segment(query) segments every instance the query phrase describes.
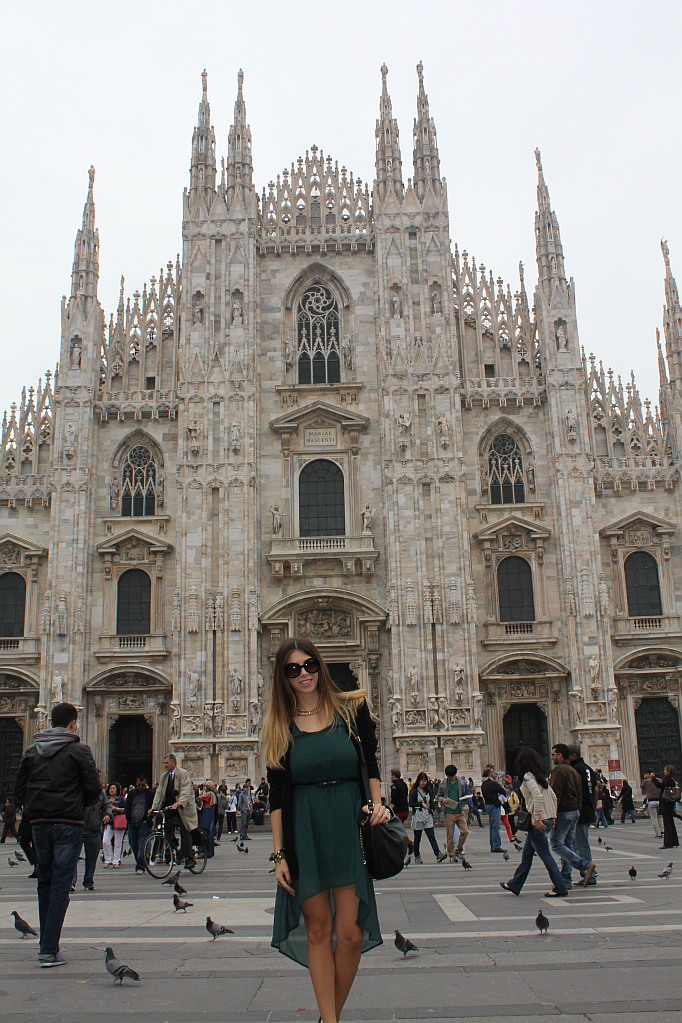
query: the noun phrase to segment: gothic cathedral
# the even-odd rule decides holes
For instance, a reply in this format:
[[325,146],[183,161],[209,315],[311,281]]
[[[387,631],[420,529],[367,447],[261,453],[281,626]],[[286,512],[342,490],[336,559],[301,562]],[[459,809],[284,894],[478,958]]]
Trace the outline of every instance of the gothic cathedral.
[[81,707],[81,729],[105,777],[130,783],[139,771],[158,779],[162,755],[171,747],[193,776],[238,780],[264,772],[259,740],[275,649],[287,635],[307,636],[320,646],[340,687],[365,687],[380,721],[382,767],[439,774],[450,761],[476,778],[487,761],[510,768],[521,745],[534,745],[546,759],[553,741],[578,741],[588,762],[603,769],[615,758],[630,779],[680,759],[682,536],[679,460],[682,454],[682,310],[665,243],[664,350],[659,340],[660,406],[642,402],[633,378],[624,385],[579,345],[574,281],[566,276],[558,219],[551,206],[539,152],[535,227],[538,279],[530,302],[521,272],[516,292],[466,252],[451,248],[447,191],[420,63],[411,175],[406,182],[384,65],[372,188],[314,145],[257,194],[241,72],[226,156],[218,166],[205,75],[192,141],[190,179],[183,195],[182,255],[131,295],[121,283],[119,306],[108,319],[98,300],[99,235],[95,225],[94,168],[76,241],[69,298],[63,297],[59,367],[4,415],[0,474],[0,789],[11,793],[18,759],[57,701],[68,700]]

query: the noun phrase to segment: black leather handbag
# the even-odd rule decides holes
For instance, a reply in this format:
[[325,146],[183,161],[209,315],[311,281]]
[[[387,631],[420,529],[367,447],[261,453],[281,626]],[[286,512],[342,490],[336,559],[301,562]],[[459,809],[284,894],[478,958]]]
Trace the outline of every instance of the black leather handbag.
[[[372,878],[378,880],[395,876],[403,869],[408,847],[408,838],[403,823],[393,814],[388,822],[372,826],[370,822],[371,816],[362,811],[358,819],[363,860]],[[357,736],[355,736],[360,751],[359,758],[362,788],[365,794],[362,804],[372,808],[368,773],[362,744]]]

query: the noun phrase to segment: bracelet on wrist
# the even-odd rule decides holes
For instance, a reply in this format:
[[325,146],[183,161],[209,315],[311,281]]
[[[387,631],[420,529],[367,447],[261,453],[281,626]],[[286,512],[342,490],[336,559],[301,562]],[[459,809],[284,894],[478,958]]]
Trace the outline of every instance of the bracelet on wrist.
[[273,862],[276,864],[285,858],[285,851],[283,847],[281,849],[272,853],[269,858],[269,861]]

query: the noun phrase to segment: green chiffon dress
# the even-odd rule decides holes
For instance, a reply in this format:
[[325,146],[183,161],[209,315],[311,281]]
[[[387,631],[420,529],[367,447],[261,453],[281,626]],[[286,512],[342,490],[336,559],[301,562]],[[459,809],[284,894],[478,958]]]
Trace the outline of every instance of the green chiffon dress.
[[[342,721],[310,734],[292,726],[293,744],[290,760],[293,789],[293,817],[295,850],[299,865],[299,877],[291,882],[296,893],[293,897],[283,888],[277,887],[272,945],[289,958],[307,967],[307,935],[300,903],[324,891],[329,891],[333,916],[335,907],[332,889],[353,885],[359,901],[357,924],[363,930],[362,953],[382,943],[372,879],[363,860],[357,820],[361,809],[358,754]],[[343,779],[337,784],[324,786],[315,783]],[[334,924],[332,942],[336,947],[336,932]]]

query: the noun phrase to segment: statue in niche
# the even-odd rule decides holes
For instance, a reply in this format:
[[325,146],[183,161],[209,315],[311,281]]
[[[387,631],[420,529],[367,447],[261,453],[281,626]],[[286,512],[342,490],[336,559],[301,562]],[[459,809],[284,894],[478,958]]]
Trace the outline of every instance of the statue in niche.
[[388,669],[387,674],[387,692],[389,699],[394,697],[394,675],[392,669]]
[[368,503],[361,513],[363,532],[363,534],[370,534],[373,519],[376,509],[371,509]]
[[433,311],[434,315],[439,315],[441,312],[441,299],[440,295],[437,291],[433,293],[432,300]]
[[612,686],[607,692],[608,715],[610,720],[615,722],[617,718],[617,707],[618,693],[616,688]]
[[392,728],[394,733],[398,732],[402,730],[402,703],[400,697],[391,697],[388,702],[388,704],[391,715]]
[[440,723],[438,704],[437,698],[434,696],[428,696],[428,726],[430,730],[435,730],[439,727]]
[[241,326],[243,323],[243,318],[242,307],[241,303],[238,299],[233,302],[232,320],[232,324],[236,326]]
[[51,691],[53,699],[53,704],[59,704],[63,702],[63,677],[59,674],[54,674],[51,686]]
[[440,439],[440,444],[442,448],[447,448],[449,441],[449,427],[446,414],[444,411],[438,418],[437,422],[437,426]]
[[419,702],[420,673],[415,663],[414,662],[408,672],[408,676],[410,688],[410,696],[411,702],[415,705]]
[[568,338],[563,324],[559,323],[556,330],[557,351],[568,351]]
[[257,674],[257,696],[259,703],[262,703],[265,682],[264,677],[260,669]]
[[456,704],[461,705],[463,701],[464,689],[463,683],[464,681],[464,668],[459,664],[455,664],[453,668]]
[[474,727],[479,728],[481,727],[483,700],[483,696],[479,693],[475,693],[472,698],[473,708],[473,721]]
[[598,650],[591,658],[589,663],[590,675],[590,686],[593,699],[597,699],[601,693],[600,670],[600,658]]
[[573,409],[569,409],[565,417],[567,437],[569,443],[575,443],[577,440],[577,417],[575,412]]
[[237,422],[234,422],[231,427],[230,440],[230,445],[232,450],[235,455],[239,454],[241,447],[241,424]]
[[71,370],[79,370],[81,366],[82,349],[79,343],[75,341],[71,354]]
[[394,318],[401,318],[401,309],[400,298],[398,294],[393,294],[391,300],[392,314]]
[[64,454],[67,459],[72,459],[75,454],[76,440],[77,434],[73,423],[68,422],[65,431]]
[[281,536],[283,523],[282,514],[277,503],[273,506],[270,506],[269,510],[272,516],[272,536]]
[[195,671],[188,671],[189,699],[189,704],[191,709],[195,709],[198,700],[199,692],[199,673]]
[[353,366],[353,348],[351,339],[349,335],[345,335],[341,344],[344,360],[345,367],[349,370],[352,370]]
[[409,431],[411,426],[411,416],[405,413],[400,413],[397,418],[397,422],[400,432],[401,440],[406,440],[409,435]]
[[202,321],[203,313],[203,308],[201,302],[201,297],[198,297],[194,307],[193,314],[193,325],[201,325]]
[[294,363],[294,345],[288,337],[285,343],[285,362],[286,368],[291,368]]
[[119,503],[119,485],[118,478],[114,477],[111,481],[110,488],[110,506],[112,510],[117,511]]
[[232,695],[232,706],[234,710],[238,710],[241,703],[241,695],[243,687],[243,680],[236,667],[231,669],[229,678],[229,682]]
[[603,617],[607,617],[610,613],[608,588],[604,574],[601,574],[599,578],[599,586],[598,586],[600,610]]
[[575,720],[577,724],[582,723],[583,717],[583,710],[582,703],[583,695],[581,689],[572,689],[568,694],[575,716]]
[[250,719],[249,726],[249,734],[252,736],[257,736],[259,732],[262,718],[261,706],[258,701],[250,701],[249,708],[249,715]]

